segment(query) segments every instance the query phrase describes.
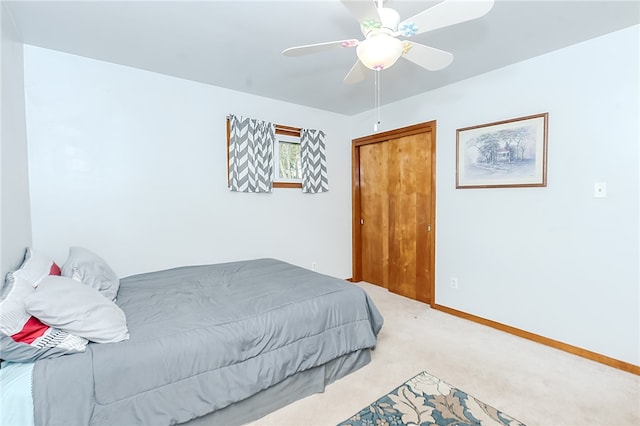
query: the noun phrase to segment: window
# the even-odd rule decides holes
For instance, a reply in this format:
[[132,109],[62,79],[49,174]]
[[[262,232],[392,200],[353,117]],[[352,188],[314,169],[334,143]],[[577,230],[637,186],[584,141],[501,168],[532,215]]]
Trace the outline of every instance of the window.
[[274,149],[274,174],[273,179],[274,183],[281,182],[296,182],[300,183],[302,178],[300,150],[300,138],[291,136],[276,134],[276,139]]
[[300,145],[300,129],[276,124],[275,135],[276,133],[276,146],[274,146],[274,171],[273,188],[302,188],[301,177],[302,179],[301,168]]
[[[231,114],[227,119],[227,172],[229,189],[233,191],[250,192],[270,192],[272,188],[300,188],[305,193],[318,193],[328,191],[327,167],[325,149],[325,132],[315,129],[303,129],[281,125]],[[234,134],[233,144],[231,144],[231,130]]]

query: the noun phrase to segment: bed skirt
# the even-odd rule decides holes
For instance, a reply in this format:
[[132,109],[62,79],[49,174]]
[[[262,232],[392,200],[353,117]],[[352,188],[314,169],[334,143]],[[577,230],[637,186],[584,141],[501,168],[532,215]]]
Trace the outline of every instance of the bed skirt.
[[300,372],[271,387],[264,390],[257,394],[217,411],[182,424],[192,426],[237,426],[254,421],[295,401],[314,394],[324,392],[325,386],[361,368],[371,361],[370,349],[365,349],[342,356],[323,365]]

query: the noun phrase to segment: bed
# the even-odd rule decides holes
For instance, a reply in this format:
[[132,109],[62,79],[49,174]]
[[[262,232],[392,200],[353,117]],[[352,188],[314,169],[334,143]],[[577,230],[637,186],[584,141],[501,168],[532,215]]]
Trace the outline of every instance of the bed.
[[[307,270],[275,259],[257,259],[211,265],[189,266],[131,276],[120,280],[115,303],[126,316],[127,339],[112,343],[88,343],[84,351],[61,356],[51,348],[45,356],[25,357],[26,363],[5,364],[2,370],[22,374],[11,396],[3,389],[4,404],[15,408],[33,405],[33,424],[62,425],[113,424],[242,424],[256,419],[297,399],[324,390],[326,385],[366,365],[384,320],[370,298],[360,287],[339,279]],[[14,350],[20,352],[8,336],[1,336],[4,360]],[[33,384],[30,394],[24,383],[30,378]]]

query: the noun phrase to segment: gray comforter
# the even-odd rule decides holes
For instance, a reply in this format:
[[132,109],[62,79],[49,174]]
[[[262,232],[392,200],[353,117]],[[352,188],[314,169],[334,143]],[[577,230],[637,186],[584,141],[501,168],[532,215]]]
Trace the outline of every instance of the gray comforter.
[[321,365],[348,353],[374,347],[383,319],[365,292],[356,285],[272,259],[261,259],[214,265],[185,267],[122,278],[117,302],[126,314],[130,337],[127,341],[109,344],[90,344],[86,352],[37,362],[34,369],[33,390],[36,425],[130,424],[172,424],[184,422],[222,408],[255,394],[298,372]]

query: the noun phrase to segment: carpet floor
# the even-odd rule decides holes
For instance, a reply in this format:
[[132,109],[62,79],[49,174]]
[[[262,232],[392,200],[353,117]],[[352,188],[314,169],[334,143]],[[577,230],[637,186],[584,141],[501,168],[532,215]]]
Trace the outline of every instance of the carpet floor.
[[386,289],[366,283],[357,283],[371,295],[385,319],[371,363],[352,374],[328,386],[324,393],[312,395],[272,413],[249,425],[256,426],[334,426],[348,418],[418,373],[425,371],[470,394],[479,400],[505,412],[527,425],[612,426],[640,426],[640,377],[515,336],[432,309],[422,303],[390,293]]

